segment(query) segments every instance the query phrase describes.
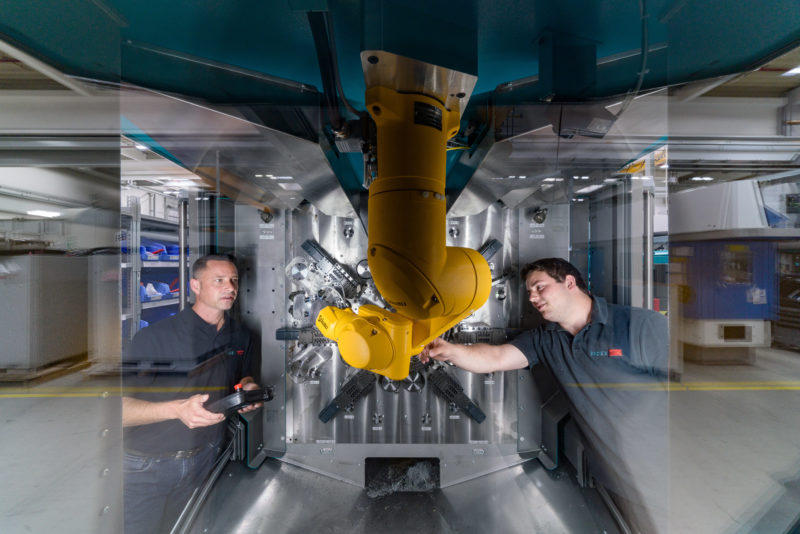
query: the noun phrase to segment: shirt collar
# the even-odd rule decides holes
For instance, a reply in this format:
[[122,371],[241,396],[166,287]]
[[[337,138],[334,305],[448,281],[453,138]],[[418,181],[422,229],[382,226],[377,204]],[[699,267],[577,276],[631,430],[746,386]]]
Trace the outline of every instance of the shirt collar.
[[[195,327],[196,327],[202,330],[207,330],[211,332],[217,333],[217,325],[215,324],[208,323],[194,311],[194,309],[190,307],[189,309],[194,321]],[[225,313],[225,317],[223,325],[219,332],[222,332],[230,328],[231,320],[229,314]]]
[[593,323],[597,323],[605,325],[608,321],[608,306],[606,301],[604,298],[592,295],[592,308],[590,322]]

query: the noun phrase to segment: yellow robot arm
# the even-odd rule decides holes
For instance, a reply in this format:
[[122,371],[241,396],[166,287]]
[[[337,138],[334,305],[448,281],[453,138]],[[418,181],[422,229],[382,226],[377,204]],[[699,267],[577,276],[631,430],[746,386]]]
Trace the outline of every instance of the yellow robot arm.
[[322,334],[338,342],[341,355],[351,365],[372,370],[397,381],[408,376],[410,358],[421,351],[424,345],[450,328],[484,304],[490,292],[491,274],[486,260],[475,250],[457,247],[446,247],[446,202],[445,198],[446,142],[459,130],[459,113],[447,110],[438,100],[424,95],[405,93],[379,86],[367,89],[366,104],[377,126],[378,159],[378,177],[370,186],[367,254],[371,274],[378,290],[396,313],[373,306],[361,306],[357,315],[348,309],[324,308],[316,320]]

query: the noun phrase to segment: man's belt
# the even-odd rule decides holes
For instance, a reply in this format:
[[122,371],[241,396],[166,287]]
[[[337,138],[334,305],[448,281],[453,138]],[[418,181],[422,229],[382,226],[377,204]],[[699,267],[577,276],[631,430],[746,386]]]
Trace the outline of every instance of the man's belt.
[[148,453],[129,449],[125,449],[125,452],[132,455],[141,457],[160,460],[161,459],[186,459],[194,457],[205,449],[204,447],[195,447],[195,448],[184,450],[170,451],[158,453]]

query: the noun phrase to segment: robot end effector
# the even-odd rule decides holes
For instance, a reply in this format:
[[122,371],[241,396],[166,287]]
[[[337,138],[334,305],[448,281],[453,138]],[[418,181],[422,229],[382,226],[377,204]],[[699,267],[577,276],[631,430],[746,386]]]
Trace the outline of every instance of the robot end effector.
[[[414,319],[371,305],[362,305],[356,314],[352,310],[327,307],[320,311],[315,323],[324,336],[337,341],[341,356],[351,366],[370,370],[394,380],[402,380],[408,376],[411,357],[421,352],[424,346],[480,307],[488,297],[491,285],[491,276],[486,260],[475,251],[447,247],[457,254],[461,251],[473,252],[477,257],[471,269],[473,276],[468,278],[446,271],[441,274],[451,282],[459,280],[462,289],[471,294],[471,298],[463,305],[463,293],[455,296],[439,291],[440,297],[436,297],[437,305],[462,301],[462,306],[450,314],[420,319]],[[417,303],[417,308],[422,308],[422,303]]]

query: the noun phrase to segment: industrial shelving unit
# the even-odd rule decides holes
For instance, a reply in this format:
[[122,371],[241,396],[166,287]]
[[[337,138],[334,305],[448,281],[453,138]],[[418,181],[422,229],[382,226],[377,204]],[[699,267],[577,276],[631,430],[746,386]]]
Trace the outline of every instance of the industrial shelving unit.
[[[125,245],[121,258],[121,288],[123,296],[121,318],[123,352],[134,335],[141,329],[141,322],[144,318],[149,323],[162,319],[169,314],[179,312],[181,300],[180,286],[185,278],[187,261],[185,252],[173,255],[140,253],[140,246],[146,238],[152,239],[172,245],[179,244],[180,221],[169,220],[141,214],[140,200],[132,196],[127,198],[127,206],[122,209],[122,238]],[[140,287],[152,278],[160,278],[168,284],[170,279],[178,281],[178,290],[164,295],[160,294],[142,297]],[[184,276],[180,275],[182,262],[184,267]],[[167,309],[166,313],[155,312],[158,308],[163,312]]]

